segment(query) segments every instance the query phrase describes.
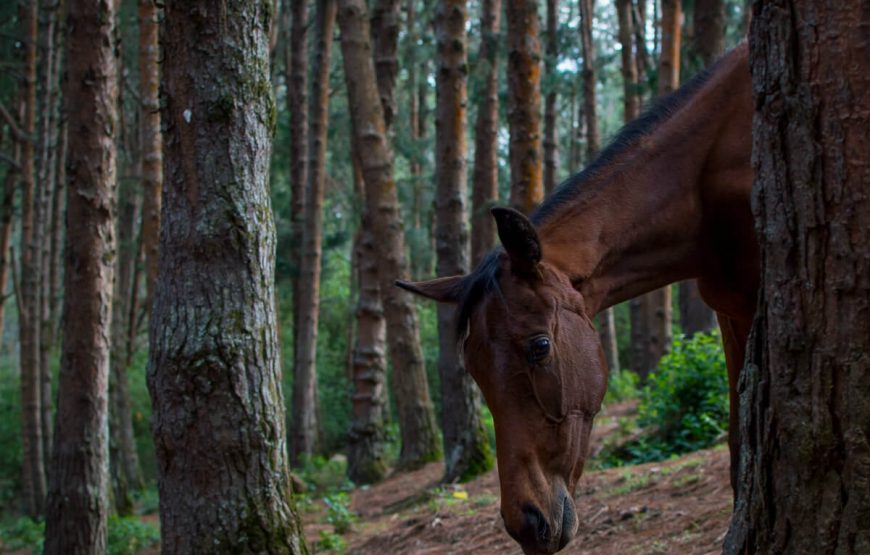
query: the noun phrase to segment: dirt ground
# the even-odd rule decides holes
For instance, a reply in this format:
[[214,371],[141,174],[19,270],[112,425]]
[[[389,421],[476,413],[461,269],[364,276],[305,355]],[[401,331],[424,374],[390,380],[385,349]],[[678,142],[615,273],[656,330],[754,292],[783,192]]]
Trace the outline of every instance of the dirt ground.
[[[669,461],[586,473],[582,478],[575,497],[580,526],[577,536],[561,554],[619,555],[674,554],[687,555],[719,553],[728,523],[732,500],[728,477],[728,453],[724,445]],[[522,553],[505,531],[499,513],[499,490],[495,471],[461,486],[438,487],[443,467],[436,462],[414,472],[394,475],[379,485],[353,491],[351,507],[360,517],[350,533],[345,535],[349,553],[380,555],[403,554],[465,554]],[[315,505],[303,513],[309,548],[314,549],[320,530],[329,530],[323,511]],[[616,426],[616,418],[631,407],[615,406],[599,419],[595,435],[597,444]]]

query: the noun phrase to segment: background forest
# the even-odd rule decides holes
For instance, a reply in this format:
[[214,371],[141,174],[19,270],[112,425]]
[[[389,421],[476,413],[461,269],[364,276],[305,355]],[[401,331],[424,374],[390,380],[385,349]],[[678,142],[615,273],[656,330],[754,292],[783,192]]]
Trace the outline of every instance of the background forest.
[[[394,329],[378,300],[372,217],[366,215],[361,166],[355,166],[351,111],[338,28],[324,3],[276,2],[270,37],[273,141],[269,180],[276,233],[275,290],[288,444],[302,496],[339,491],[382,479],[392,468],[413,469],[443,456],[443,402],[439,356],[439,311],[434,303],[415,302],[425,384],[407,382],[416,369],[397,369],[385,336]],[[0,505],[3,547],[27,548],[40,542],[43,508],[32,488],[49,470],[61,348],[66,151],[76,137],[67,131],[61,84],[66,65],[64,1],[21,0],[0,4],[0,156],[0,292]],[[746,11],[743,0],[630,1],[549,1],[538,6],[541,75],[538,102],[528,104],[542,116],[544,187],[547,191],[584,167],[610,137],[669,87],[660,72],[669,65],[683,83],[746,35]],[[114,512],[109,528],[110,552],[132,552],[156,540],[156,528],[129,515],[156,511],[157,458],[151,429],[152,407],[147,385],[149,310],[156,267],[155,205],[159,206],[160,166],[157,95],[156,30],[162,7],[145,0],[116,0],[118,79],[116,240],[110,388],[111,481]],[[618,306],[601,320],[612,375],[608,403],[640,398],[638,421],[592,463],[600,467],[662,459],[721,441],[727,417],[727,384],[713,314],[698,305],[697,292],[682,283],[658,301],[632,301]],[[369,2],[377,71],[409,271],[414,280],[445,274],[438,257],[451,258],[438,225],[439,169],[447,166],[435,141],[440,119],[437,80],[448,77],[449,55],[439,51],[436,20],[447,2],[377,0]],[[494,243],[487,209],[512,202],[510,107],[525,100],[511,97],[508,25],[512,15],[496,0],[454,3],[468,18],[453,30],[467,55],[466,124],[458,130],[467,150],[459,167],[469,186],[458,191],[471,251],[460,255],[459,272]],[[447,482],[469,479],[491,468],[494,437],[485,405],[479,418],[485,446],[447,462]],[[493,148],[496,190],[486,193],[481,151]],[[330,496],[331,518],[340,523],[347,509],[340,496]],[[490,145],[485,145],[485,111],[493,108],[497,104]],[[415,433],[402,419],[423,419]],[[677,57],[663,53],[663,45],[677,48]],[[322,192],[311,185],[322,175]]]

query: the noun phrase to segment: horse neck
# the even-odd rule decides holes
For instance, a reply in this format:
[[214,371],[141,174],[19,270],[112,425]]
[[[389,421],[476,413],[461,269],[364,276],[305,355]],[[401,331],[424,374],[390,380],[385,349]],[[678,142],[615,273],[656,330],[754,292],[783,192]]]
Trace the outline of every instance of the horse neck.
[[588,313],[592,314],[620,302],[679,280],[698,277],[708,255],[704,234],[711,209],[743,195],[747,200],[751,179],[751,88],[748,64],[748,49],[744,43],[720,62],[699,89],[666,120],[625,148],[594,175],[581,183],[575,196],[562,204],[537,225],[545,261],[566,273],[586,300]]

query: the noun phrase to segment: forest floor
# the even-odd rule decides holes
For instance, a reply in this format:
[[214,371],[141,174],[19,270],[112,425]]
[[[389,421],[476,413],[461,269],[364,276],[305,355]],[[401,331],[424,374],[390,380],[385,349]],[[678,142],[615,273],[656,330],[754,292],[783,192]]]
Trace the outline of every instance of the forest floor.
[[[581,478],[575,497],[580,526],[577,536],[562,553],[608,555],[680,554],[685,555],[719,553],[729,521],[732,499],[728,476],[729,460],[727,447],[720,445],[712,449],[700,451],[667,461],[588,472]],[[463,554],[520,553],[518,546],[505,531],[499,513],[499,492],[497,474],[493,471],[469,483],[453,486],[439,485],[443,470],[442,464],[433,463],[417,471],[397,474],[376,485],[350,492],[351,507],[358,519],[344,536],[348,553],[380,555],[395,554]],[[303,508],[304,530],[312,552],[322,533],[333,529],[326,521],[326,510],[322,500]],[[598,418],[593,440],[593,450],[600,446],[602,438],[617,427],[617,418],[632,407],[617,404]]]

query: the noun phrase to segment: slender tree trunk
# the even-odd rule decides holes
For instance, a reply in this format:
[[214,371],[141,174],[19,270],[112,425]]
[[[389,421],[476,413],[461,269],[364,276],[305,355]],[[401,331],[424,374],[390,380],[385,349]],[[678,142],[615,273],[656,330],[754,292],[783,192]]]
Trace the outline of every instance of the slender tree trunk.
[[326,176],[326,153],[329,107],[329,73],[333,31],[336,15],[336,0],[318,0],[316,12],[316,39],[312,72],[312,87],[309,110],[309,143],[306,198],[299,288],[298,343],[294,351],[295,355],[293,401],[293,430],[292,463],[298,464],[302,457],[312,455],[316,450],[318,423],[316,410],[317,378],[316,371],[317,331],[319,316],[322,227],[322,209]]
[[[3,184],[2,197],[0,201],[0,347],[2,347],[5,328],[5,307],[7,299],[6,291],[12,260],[10,256],[10,247],[14,217],[14,202],[16,182],[18,175],[17,170],[11,167],[7,169]],[[16,145],[14,149],[19,153],[21,148]],[[20,158],[19,154],[14,156],[16,161]]]
[[541,51],[539,37],[538,0],[518,0],[506,3],[508,46],[508,117],[510,130],[511,206],[525,213],[530,213],[543,198],[540,109],[541,103],[540,83],[541,79]]
[[638,99],[639,107],[643,105],[645,101],[645,94],[647,90],[648,75],[653,69],[651,64],[650,57],[646,47],[646,0],[635,0],[631,7],[632,15],[631,19],[635,40],[636,86],[635,93]]
[[158,460],[162,553],[305,553],[299,522],[290,493],[274,293],[275,232],[268,183],[275,106],[269,74],[267,34],[272,12],[268,4],[237,1],[223,2],[219,11],[207,0],[166,3],[162,29],[165,138],[164,187],[159,269],[151,315],[148,385],[154,408],[152,427]]
[[[355,238],[354,253],[358,265],[359,295],[355,317],[357,325],[357,336],[352,358],[352,419],[348,442],[348,477],[357,484],[370,484],[383,479],[387,471],[384,425],[386,402],[386,326],[379,285],[377,250],[368,213],[364,207],[358,233]],[[362,200],[365,194],[361,165],[354,148],[352,155],[355,191]]]
[[68,143],[68,129],[65,110],[61,110],[59,129],[59,141],[56,159],[56,180],[52,200],[52,218],[50,230],[50,264],[48,276],[50,288],[50,318],[54,337],[59,337],[61,311],[63,270],[61,261],[63,257],[63,246],[62,242],[65,217],[66,181],[66,166]]
[[[713,63],[724,51],[725,13],[723,0],[696,0],[693,13],[694,31],[688,57],[692,68],[697,71]],[[685,335],[691,338],[695,333],[710,331],[717,326],[715,314],[704,302],[700,295],[696,280],[690,280],[679,283],[679,298],[680,324]]]
[[142,487],[130,412],[129,388],[127,382],[127,363],[130,359],[128,338],[129,313],[133,295],[135,266],[138,258],[135,230],[139,208],[139,193],[128,186],[122,185],[119,194],[119,215],[117,225],[118,249],[113,297],[113,312],[111,324],[111,351],[109,392],[110,414],[110,463],[115,507],[119,514],[128,515],[132,513],[132,503],[129,493],[129,488]]
[[33,256],[37,222],[35,211],[37,198],[34,192],[35,149],[33,139],[36,130],[37,42],[37,0],[22,0],[19,4],[19,18],[24,54],[22,79],[20,87],[23,104],[22,130],[29,138],[22,143],[20,160],[22,189],[21,204],[21,250],[20,258],[21,280],[21,311],[19,315],[19,356],[21,371],[23,487],[27,513],[33,518],[42,515],[45,501],[46,485],[42,417],[42,395],[39,371],[39,324],[37,271],[39,259]]
[[753,209],[761,247],[762,266],[760,296],[746,363],[739,381],[741,454],[735,509],[724,547],[724,554],[769,553],[857,554],[870,552],[870,481],[866,480],[870,461],[867,439],[870,429],[870,318],[870,284],[870,198],[867,193],[870,110],[870,60],[867,56],[866,3],[855,1],[841,3],[836,10],[804,0],[756,3],[750,35],[750,58],[755,105],[753,132],[753,162],[755,173]]
[[476,119],[471,223],[472,229],[471,258],[472,266],[476,266],[487,252],[496,244],[496,233],[495,222],[489,212],[498,199],[498,147],[497,143],[498,123],[498,64],[501,0],[484,0],[481,4],[481,38],[478,60],[481,69],[481,92],[476,96],[480,99]]
[[394,386],[402,436],[400,466],[411,467],[436,458],[439,454],[434,413],[429,394],[420,342],[416,308],[410,294],[394,286],[394,280],[409,277],[396,188],[392,173],[392,157],[387,140],[382,108],[377,89],[366,8],[363,0],[341,0],[338,13],[343,57],[354,135],[354,143],[361,161],[366,190],[366,205],[374,224],[373,229],[378,255],[380,282],[386,316],[390,354],[394,370]]
[[[467,42],[466,33],[467,9],[465,0],[442,0],[437,4],[435,22],[437,49],[437,59],[436,178],[436,272],[439,277],[466,274],[469,270],[469,242],[466,214],[467,183],[465,130],[467,97]],[[464,367],[458,348],[455,326],[454,307],[442,303],[437,307],[438,315],[439,347],[438,365],[441,389],[441,420],[445,458],[445,483],[469,479],[491,468],[493,458],[480,415],[480,395],[473,380]]]
[[139,42],[138,49],[141,108],[139,121],[143,199],[142,203],[141,238],[145,260],[146,286],[145,311],[150,311],[158,265],[160,216],[163,179],[162,140],[160,130],[159,83],[159,37],[158,6],[156,0],[138,0]]
[[395,89],[399,65],[397,56],[398,48],[399,21],[400,17],[398,0],[376,0],[371,18],[371,37],[377,82],[384,116],[384,120],[388,135],[391,129],[396,111]]
[[[592,28],[594,13],[594,0],[580,0],[580,6],[581,26],[580,24],[581,43],[583,51],[583,110],[587,132],[587,160],[592,161],[597,154],[600,147],[600,134],[598,129],[596,87],[597,80],[595,68],[596,60],[596,53],[592,37]],[[613,307],[600,312],[598,319],[599,333],[608,367],[612,372],[619,369],[618,347],[616,339],[615,319]]]
[[65,256],[65,285],[62,358],[60,374],[55,444],[46,514],[45,554],[102,554],[106,550],[108,505],[108,419],[109,341],[112,301],[114,238],[114,211],[118,82],[115,55],[115,15],[113,2],[102,3],[97,10],[90,2],[67,0],[67,66],[64,84],[64,101],[70,128],[77,131],[68,153],[69,186]]
[[544,190],[547,195],[554,189],[557,183],[559,168],[559,150],[556,119],[557,102],[556,81],[556,70],[558,54],[558,0],[547,0],[547,27],[545,67],[549,82],[549,86],[545,98],[544,133],[543,145],[544,157]]
[[285,77],[287,88],[287,109],[290,115],[290,152],[291,220],[291,237],[289,251],[292,271],[291,279],[293,294],[294,352],[298,343],[300,294],[299,278],[301,266],[301,246],[303,239],[303,224],[307,178],[307,140],[308,134],[307,111],[307,79],[308,57],[307,36],[308,0],[289,0],[290,6],[285,11],[286,15],[285,32],[290,31],[285,44]]
[[[636,118],[640,112],[639,92],[636,60],[633,53],[632,32],[633,26],[631,12],[631,0],[616,0],[616,4],[618,16],[618,34],[621,50],[621,67],[623,79],[623,92],[624,122],[629,122]],[[589,0],[580,0],[584,2]]]

